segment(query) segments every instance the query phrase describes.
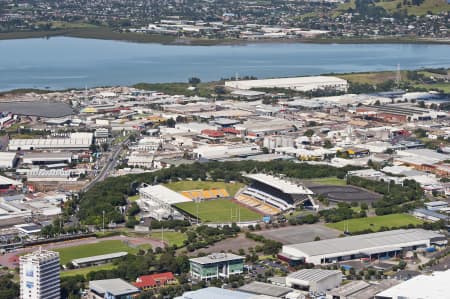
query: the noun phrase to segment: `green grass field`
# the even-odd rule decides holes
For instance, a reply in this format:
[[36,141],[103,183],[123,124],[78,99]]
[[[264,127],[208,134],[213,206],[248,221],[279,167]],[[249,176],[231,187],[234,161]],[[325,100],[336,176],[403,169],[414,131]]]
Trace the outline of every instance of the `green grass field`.
[[[240,221],[251,221],[261,219],[262,217],[261,215],[249,209],[239,205],[229,200],[219,199],[217,200],[213,200],[205,201],[198,203],[198,215],[200,220],[204,222],[220,223],[227,222],[238,222],[237,210],[240,210]],[[195,216],[197,213],[197,208],[196,207],[197,203],[193,202],[187,202],[175,205],[180,209],[185,211]],[[232,214],[233,212],[233,218],[231,218]]]
[[[392,13],[393,12],[405,9],[409,15],[425,15],[430,11],[433,13],[445,12],[449,10],[449,5],[446,0],[425,0],[422,4],[418,6],[414,5],[403,5],[403,0],[382,0],[384,1],[375,2],[377,6],[383,7],[387,11]],[[343,3],[337,8],[337,12],[343,12],[350,8],[355,8],[355,1],[351,0],[350,2]],[[396,7],[400,4],[401,4],[400,8]]]
[[140,195],[136,195],[128,197],[128,200],[131,202],[138,200],[140,197]]
[[[186,234],[179,232],[168,231],[164,231],[164,242],[167,242],[170,246],[177,245],[175,246],[180,247],[184,246],[184,242],[187,238]],[[152,232],[151,236],[152,238],[162,240],[162,236],[161,232]]]
[[228,193],[232,196],[234,196],[238,190],[244,186],[243,184],[238,182],[234,183],[217,182],[211,181],[179,181],[177,182],[173,182],[165,184],[165,186],[177,192],[190,190],[207,189],[221,188],[226,189]]
[[88,244],[77,246],[56,249],[54,250],[60,252],[60,263],[64,265],[73,260],[73,259],[99,255],[112,253],[121,251],[125,251],[133,254],[137,253],[138,249],[130,247],[123,242],[119,240],[106,240],[98,243]]
[[319,178],[313,179],[308,180],[309,182],[321,185],[336,185],[341,186],[346,185],[346,180],[337,178],[338,177],[327,177],[323,178]]
[[420,220],[411,215],[405,214],[392,214],[388,215],[378,216],[364,218],[352,219],[346,221],[342,221],[335,223],[329,223],[325,226],[332,228],[337,229],[341,231],[345,231],[345,227],[348,223],[348,230],[351,232],[356,232],[365,230],[370,229],[374,231],[378,231],[382,226],[390,228],[391,227],[398,227],[412,224],[416,225],[424,222]]
[[88,267],[70,270],[63,271],[60,273],[60,277],[67,277],[71,276],[80,275],[86,276],[88,273],[92,271],[109,270],[116,268],[116,266],[110,263],[102,265]]

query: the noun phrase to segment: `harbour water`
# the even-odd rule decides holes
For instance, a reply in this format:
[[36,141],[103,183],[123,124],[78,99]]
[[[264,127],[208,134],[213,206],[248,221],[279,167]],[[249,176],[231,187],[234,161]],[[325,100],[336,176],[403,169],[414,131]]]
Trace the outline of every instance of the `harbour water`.
[[259,78],[312,75],[336,72],[351,72],[395,70],[398,64],[404,69],[417,69],[425,67],[450,67],[450,45],[424,44],[317,44],[295,43],[262,43],[243,45],[191,46],[133,43],[129,42],[61,37],[46,39],[24,39],[0,41],[0,90],[8,90],[20,88],[42,88],[58,89],[121,85],[130,85],[141,82],[186,82],[189,77],[198,77],[203,81],[210,81],[233,76],[254,76]]

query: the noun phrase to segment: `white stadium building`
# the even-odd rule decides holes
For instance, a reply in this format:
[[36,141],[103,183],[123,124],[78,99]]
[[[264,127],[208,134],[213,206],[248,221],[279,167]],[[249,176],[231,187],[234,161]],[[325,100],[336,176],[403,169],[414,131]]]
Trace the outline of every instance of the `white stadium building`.
[[301,185],[288,180],[261,173],[243,175],[251,181],[250,185],[240,192],[236,197],[238,201],[266,215],[275,215],[280,213],[280,212],[295,208],[299,204],[307,200],[313,201],[310,196],[314,193],[307,188]]
[[137,203],[144,214],[144,217],[150,217],[159,220],[171,218],[176,219],[182,219],[183,215],[171,206],[178,203],[186,202],[190,202],[190,199],[162,185],[152,185],[154,186],[147,185],[139,189],[139,193],[140,197],[137,201]]

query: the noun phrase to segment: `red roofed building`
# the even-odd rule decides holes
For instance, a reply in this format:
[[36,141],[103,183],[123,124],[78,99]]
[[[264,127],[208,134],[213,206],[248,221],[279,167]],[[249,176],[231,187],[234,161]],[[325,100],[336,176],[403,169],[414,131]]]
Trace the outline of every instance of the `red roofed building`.
[[172,272],[164,272],[166,273],[161,273],[141,276],[136,279],[136,282],[133,283],[134,286],[142,290],[146,290],[158,288],[163,287],[169,285],[176,284],[177,282]]
[[240,133],[240,131],[234,128],[228,127],[227,128],[223,128],[221,131],[227,134],[239,135]]
[[217,138],[224,137],[224,133],[220,131],[207,129],[205,129],[201,131],[201,134],[212,138]]

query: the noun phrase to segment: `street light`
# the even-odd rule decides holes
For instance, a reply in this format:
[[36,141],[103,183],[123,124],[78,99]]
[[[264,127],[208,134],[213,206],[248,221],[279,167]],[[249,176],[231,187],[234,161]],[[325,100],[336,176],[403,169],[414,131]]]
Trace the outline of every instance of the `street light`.
[[104,210],[102,211],[103,217],[103,222],[102,220],[103,224],[103,230],[102,228],[104,234],[105,224],[105,211]]

